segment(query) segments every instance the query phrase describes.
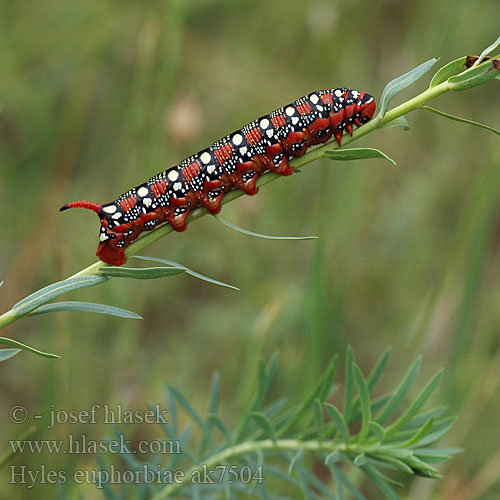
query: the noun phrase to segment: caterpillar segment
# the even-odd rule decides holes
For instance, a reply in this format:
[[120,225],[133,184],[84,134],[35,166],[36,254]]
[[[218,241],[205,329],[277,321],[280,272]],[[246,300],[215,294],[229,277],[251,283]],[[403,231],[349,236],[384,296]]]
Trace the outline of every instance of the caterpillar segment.
[[232,189],[239,189],[249,195],[255,195],[258,190],[256,183],[260,175],[267,170],[285,176],[293,174],[294,170],[289,163],[289,158],[302,156],[310,147],[327,142],[333,136],[340,146],[344,131],[352,135],[353,126],[360,127],[372,118],[376,107],[374,98],[369,93],[343,88],[335,88],[311,93],[250,123],[241,129],[217,141],[209,147],[185,159],[178,164],[156,175],[144,183],[124,193],[115,201],[103,204],[87,201],[75,201],[61,207],[61,211],[71,208],[85,208],[97,213],[101,222],[97,255],[103,261],[111,265],[120,266],[126,262],[125,248],[145,231],[150,231],[165,223],[170,224],[174,230],[181,232],[186,229],[188,216],[194,208],[201,205],[213,214],[219,213],[224,195]]

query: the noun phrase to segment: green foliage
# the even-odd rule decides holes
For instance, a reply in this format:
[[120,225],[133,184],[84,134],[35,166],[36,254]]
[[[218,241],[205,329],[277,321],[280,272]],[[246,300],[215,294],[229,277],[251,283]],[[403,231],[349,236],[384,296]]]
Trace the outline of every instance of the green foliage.
[[274,240],[308,240],[317,239],[317,236],[276,236],[266,235],[246,230],[235,225],[225,220],[218,216],[214,216],[214,218],[223,224],[223,225],[243,234],[263,239]]
[[[364,377],[349,348],[346,358],[344,390],[350,399],[345,399],[343,413],[333,404],[338,387],[334,383],[337,361],[333,359],[308,396],[288,409],[268,399],[269,393],[277,374],[278,356],[274,355],[268,366],[260,363],[254,395],[234,431],[217,413],[220,390],[219,376],[214,377],[208,399],[208,411],[204,416],[196,410],[187,397],[170,385],[166,386],[170,420],[161,425],[169,440],[179,440],[182,453],[171,455],[168,462],[163,464],[162,472],[181,470],[185,473],[182,481],[165,485],[154,485],[151,496],[155,500],[170,498],[217,498],[221,490],[231,497],[237,492],[254,499],[272,498],[279,483],[286,483],[289,491],[298,490],[304,498],[328,498],[339,500],[350,494],[357,498],[364,498],[359,488],[359,479],[353,482],[343,471],[345,467],[358,467],[379,489],[382,495],[377,498],[399,499],[394,486],[402,486],[406,475],[419,475],[435,479],[441,477],[434,465],[448,460],[460,450],[434,448],[435,443],[445,434],[454,422],[454,418],[442,417],[442,409],[421,410],[437,387],[442,372],[433,376],[416,398],[411,401],[409,393],[420,366],[420,358],[415,361],[395,390],[385,396],[386,404],[381,407],[371,395],[387,365],[389,351],[385,352],[368,377]],[[246,484],[239,481],[233,483],[223,476],[230,467],[238,474],[248,467],[255,473],[261,470],[261,477]],[[193,484],[192,479],[204,469],[215,470],[214,484]],[[309,470],[316,460],[327,465],[331,475],[321,480]],[[123,456],[132,470],[140,470],[145,464],[135,460],[132,454]],[[179,409],[183,412],[188,420],[183,430],[179,430]],[[109,498],[121,498],[120,493],[108,490]],[[156,462],[146,464],[150,470],[157,470]],[[397,411],[404,401],[405,409]]]
[[[372,148],[351,148],[349,149],[336,150],[328,151],[325,153],[327,157],[333,160],[342,161],[347,161],[361,159],[381,158],[386,160],[396,166],[396,162],[388,156],[382,152],[376,149]],[[392,125],[395,126],[400,126],[398,125]]]

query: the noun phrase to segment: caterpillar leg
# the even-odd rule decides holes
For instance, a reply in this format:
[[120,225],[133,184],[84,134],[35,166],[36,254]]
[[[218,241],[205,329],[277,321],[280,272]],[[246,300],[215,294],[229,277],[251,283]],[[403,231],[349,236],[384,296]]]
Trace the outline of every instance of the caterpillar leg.
[[266,161],[265,165],[271,172],[282,175],[286,176],[290,175],[294,173],[294,169],[290,166],[288,162],[288,158],[286,153],[282,146],[278,143],[270,146],[268,145],[266,148]]
[[195,195],[199,203],[206,208],[210,213],[215,214],[219,213],[221,209],[221,203],[224,196],[233,186],[233,184],[230,179],[226,174],[223,174],[220,180],[210,181],[204,181],[204,190],[195,191]]
[[242,163],[238,163],[236,166],[236,172],[228,175],[233,185],[248,195],[255,195],[258,191],[256,184],[258,178],[262,169],[260,165],[253,161]]

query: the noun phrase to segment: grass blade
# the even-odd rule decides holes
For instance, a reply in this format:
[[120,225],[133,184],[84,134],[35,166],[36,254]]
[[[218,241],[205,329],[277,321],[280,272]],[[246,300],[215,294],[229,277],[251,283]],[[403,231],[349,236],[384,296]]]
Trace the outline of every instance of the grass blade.
[[351,148],[349,149],[343,149],[327,151],[325,152],[325,156],[330,159],[338,161],[348,161],[361,159],[380,158],[384,159],[388,161],[394,165],[397,163],[387,155],[379,150],[372,148]]
[[95,286],[108,280],[109,278],[105,276],[89,275],[88,276],[84,276],[69,278],[65,280],[51,284],[35,292],[17,303],[13,306],[12,311],[18,316],[26,314],[40,305],[50,301],[58,296],[80,288]]
[[201,274],[197,272],[185,267],[178,263],[165,259],[153,257],[139,256],[135,255],[131,257],[139,259],[151,261],[164,263],[164,264],[183,269],[186,269],[186,274],[190,275],[199,279],[210,283],[215,285],[224,287],[239,291],[239,288],[214,279]]
[[3,337],[0,337],[0,344],[12,345],[23,350],[48,358],[61,358],[58,355],[41,351],[22,343],[15,340]]
[[247,235],[264,239],[273,240],[308,240],[317,239],[317,236],[277,236],[265,235],[246,230],[235,225],[223,219],[218,216],[214,215],[215,219],[216,219],[224,225],[241,233]]
[[380,101],[380,109],[378,117],[382,118],[385,114],[388,105],[390,101],[395,95],[403,90],[425,74],[435,65],[438,59],[432,58],[406,73],[394,79],[387,84],[382,93]]
[[77,301],[65,301],[40,306],[29,314],[29,316],[34,316],[63,311],[73,311],[90,312],[109,315],[112,316],[133,319],[143,319],[141,316],[133,312],[120,308],[103,304]]
[[186,268],[170,267],[160,267],[138,268],[114,267],[103,267],[99,268],[99,272],[105,276],[112,277],[142,279],[153,279],[172,276],[185,272]]
[[474,121],[466,119],[449,114],[425,105],[420,108],[429,111],[443,117],[456,121],[485,129],[490,131],[500,136],[500,131],[497,130],[487,125]]

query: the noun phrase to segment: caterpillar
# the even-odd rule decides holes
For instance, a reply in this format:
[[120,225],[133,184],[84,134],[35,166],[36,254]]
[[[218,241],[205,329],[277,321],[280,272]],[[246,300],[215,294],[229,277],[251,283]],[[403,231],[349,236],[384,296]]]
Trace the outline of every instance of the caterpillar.
[[100,219],[99,243],[96,255],[104,262],[117,267],[126,263],[125,248],[143,232],[153,230],[163,223],[169,223],[175,231],[185,231],[188,215],[196,206],[201,205],[214,215],[220,211],[222,198],[230,189],[239,189],[249,195],[255,195],[258,190],[256,180],[266,170],[286,176],[290,175],[295,171],[289,164],[289,158],[302,156],[310,146],[325,143],[333,136],[340,146],[344,131],[352,135],[353,125],[359,127],[371,119],[376,107],[375,100],[370,94],[346,88],[336,88],[311,93],[254,121],[214,143],[209,147],[187,158],[176,165],[154,176],[144,183],[124,193],[115,201],[103,204],[89,201],[76,201],[65,204],[60,211],[72,208],[85,208],[97,213]]

